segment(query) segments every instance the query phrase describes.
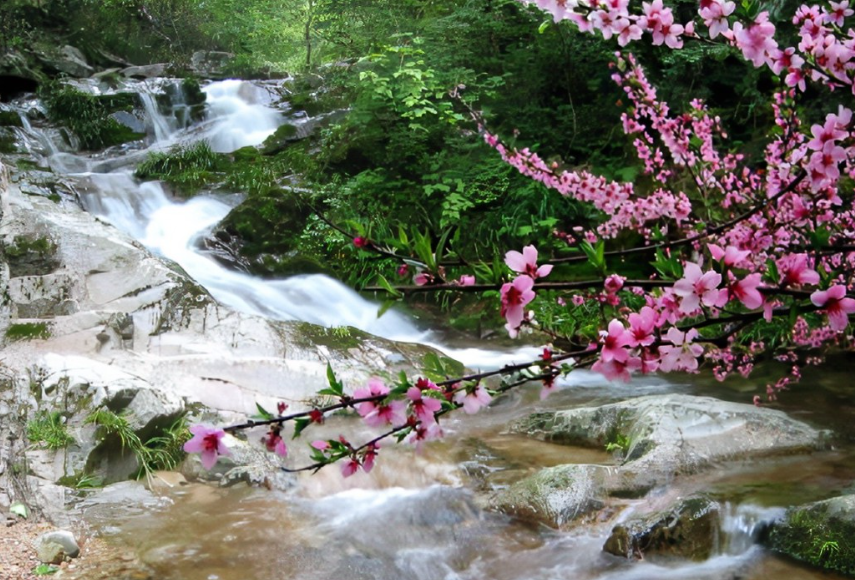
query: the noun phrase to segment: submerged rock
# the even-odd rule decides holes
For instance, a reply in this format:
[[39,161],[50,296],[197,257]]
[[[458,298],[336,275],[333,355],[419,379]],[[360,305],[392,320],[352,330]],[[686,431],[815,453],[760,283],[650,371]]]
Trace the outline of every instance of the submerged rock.
[[783,519],[773,525],[767,543],[772,550],[823,569],[835,571],[851,576],[855,576],[855,546],[852,541],[855,536],[855,495],[846,495],[789,509]]

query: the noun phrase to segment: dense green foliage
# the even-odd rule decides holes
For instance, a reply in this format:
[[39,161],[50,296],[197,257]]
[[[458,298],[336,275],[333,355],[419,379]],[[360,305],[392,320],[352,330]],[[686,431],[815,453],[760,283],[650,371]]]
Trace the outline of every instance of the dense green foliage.
[[[56,26],[69,31],[68,43],[78,44],[95,64],[108,52],[137,63],[167,61],[180,71],[196,50],[222,50],[234,53],[229,72],[239,76],[261,76],[283,71],[299,72],[289,87],[291,107],[314,116],[335,111],[309,139],[294,139],[289,125],[264,146],[223,155],[203,145],[154,155],[137,171],[140,178],[166,180],[180,196],[213,189],[245,193],[247,200],[228,217],[218,233],[258,273],[276,275],[325,269],[356,285],[376,282],[378,273],[393,281],[409,282],[414,270],[398,279],[396,264],[354,247],[350,238],[357,234],[391,250],[412,254],[412,241],[420,238],[425,256],[442,244],[451,262],[488,262],[477,270],[479,281],[499,281],[503,270],[492,258],[536,240],[541,251],[557,256],[567,251],[565,242],[551,233],[591,225],[598,217],[589,207],[569,201],[516,173],[482,143],[469,109],[481,112],[493,131],[507,137],[516,134],[519,146],[534,146],[552,162],[634,182],[641,191],[649,185],[619,129],[624,97],[609,76],[615,45],[551,20],[514,0],[243,0],[45,0],[36,6],[22,0],[13,0],[0,11],[0,20],[24,45]],[[729,47],[693,43],[679,51],[640,45],[636,52],[676,110],[696,96],[706,98],[740,148],[752,155],[771,126],[771,111],[762,104],[775,83],[769,73],[745,65]],[[51,117],[68,125],[87,147],[101,147],[133,136],[119,135],[105,115],[110,106],[66,88],[45,91]],[[569,311],[543,307],[538,319],[560,323]],[[583,324],[597,313],[578,312],[568,324]],[[589,270],[564,268],[563,276],[587,276]],[[693,3],[677,3],[688,18]],[[626,234],[616,245],[636,243]],[[772,18],[791,12],[785,7],[772,13]]]
[[101,148],[143,138],[143,134],[136,133],[109,117],[110,113],[129,108],[128,99],[122,95],[102,96],[90,95],[65,84],[54,83],[43,86],[41,96],[51,120],[67,127],[76,135],[84,149],[94,149]]

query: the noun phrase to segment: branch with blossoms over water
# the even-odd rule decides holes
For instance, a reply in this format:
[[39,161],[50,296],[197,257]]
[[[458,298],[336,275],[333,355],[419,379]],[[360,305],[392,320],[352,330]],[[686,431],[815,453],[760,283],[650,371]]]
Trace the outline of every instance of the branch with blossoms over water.
[[[270,451],[284,455],[283,424],[293,423],[295,437],[336,411],[351,410],[380,433],[358,444],[342,438],[312,441],[312,463],[293,470],[314,470],[339,461],[344,475],[371,469],[385,440],[417,444],[442,436],[442,423],[451,411],[478,412],[500,393],[532,381],[541,381],[543,397],[552,392],[560,375],[586,366],[612,380],[628,381],[633,374],[711,371],[720,381],[735,373],[748,377],[757,362],[773,359],[786,364],[786,373],[766,386],[765,399],[771,401],[800,377],[803,365],[821,363],[826,351],[852,348],[851,316],[855,313],[855,49],[854,12],[847,0],[799,6],[792,19],[796,41],[788,44],[756,2],[700,0],[696,17],[679,23],[675,12],[661,0],[631,3],[627,0],[538,0],[529,2],[548,12],[556,23],[568,22],[584,33],[599,34],[623,48],[640,41],[678,51],[689,42],[720,44],[756,68],[767,68],[778,81],[767,107],[775,125],[760,154],[751,155],[729,140],[726,127],[702,99],[692,99],[685,110],[677,113],[659,97],[638,59],[628,52],[616,52],[610,75],[627,99],[620,125],[643,171],[637,182],[623,182],[544,158],[528,148],[516,148],[488,129],[489,122],[476,112],[469,112],[486,145],[518,172],[574,201],[589,204],[597,223],[569,224],[555,230],[548,257],[533,243],[489,263],[464,259],[460,249],[448,250],[448,234],[437,240],[416,231],[393,240],[371,239],[368,227],[352,236],[354,246],[397,264],[399,279],[412,279],[412,284],[394,284],[382,276],[368,290],[387,294],[390,303],[423,292],[479,293],[500,298],[494,310],[511,338],[521,334],[546,345],[543,358],[493,371],[455,378],[443,373],[411,379],[402,376],[392,385],[376,379],[348,394],[330,371],[329,404],[290,415],[279,414],[220,429],[196,426],[186,450],[200,452],[207,467],[222,453],[223,434],[266,425],[270,429],[264,441]],[[822,117],[805,117],[806,103],[818,94],[832,104]],[[488,378],[502,377],[501,386],[489,387]]]

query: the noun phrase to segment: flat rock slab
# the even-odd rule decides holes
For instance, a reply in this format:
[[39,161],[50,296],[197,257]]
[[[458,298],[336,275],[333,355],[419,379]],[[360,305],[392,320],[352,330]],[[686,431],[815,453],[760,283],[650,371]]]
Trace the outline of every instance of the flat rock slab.
[[582,446],[605,447],[608,442],[627,441],[623,467],[633,466],[633,470],[640,473],[648,469],[658,476],[670,472],[674,475],[697,472],[723,461],[807,452],[825,447],[828,435],[788,416],[781,411],[745,404],[727,402],[708,397],[671,394],[642,397],[604,406],[536,413],[514,424],[511,430],[548,441]]

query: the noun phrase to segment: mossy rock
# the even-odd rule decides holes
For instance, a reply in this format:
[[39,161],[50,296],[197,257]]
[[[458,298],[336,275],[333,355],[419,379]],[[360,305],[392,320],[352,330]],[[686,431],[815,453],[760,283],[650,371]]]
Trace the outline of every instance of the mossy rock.
[[262,146],[262,153],[265,155],[274,155],[284,150],[290,143],[299,140],[298,132],[298,128],[294,125],[286,123],[277,128],[277,130],[265,140]]
[[16,236],[11,244],[2,248],[2,254],[9,266],[10,278],[22,276],[40,276],[52,273],[61,265],[57,257],[58,249],[56,245],[50,238],[46,237]]
[[298,203],[296,199],[285,192],[279,192],[272,195],[251,196],[242,204],[231,211],[221,223],[221,227],[230,235],[240,239],[239,254],[252,262],[257,262],[260,257],[265,254],[284,256],[299,249],[299,237],[310,214],[310,210]]
[[14,111],[0,111],[0,126],[9,127],[23,127],[23,122],[18,113]]
[[0,127],[0,153],[4,153],[8,154],[15,153],[18,151],[14,132],[10,128],[4,127]]
[[772,550],[817,567],[855,577],[855,507],[855,495],[847,495],[792,508],[788,510],[783,520],[774,524],[767,540],[768,545]]
[[720,539],[720,507],[718,503],[704,497],[694,497],[683,500],[671,509],[628,521],[614,527],[603,548],[605,552],[630,559],[643,558],[674,557],[696,561],[703,561],[709,558]]
[[38,322],[34,323],[19,323],[11,324],[6,330],[5,337],[8,341],[37,340],[44,340],[50,337],[51,333],[48,324],[44,322]]
[[100,103],[104,110],[107,114],[120,111],[130,112],[137,108],[142,107],[142,102],[138,93],[123,92],[107,95],[99,95],[95,96],[96,101]]

